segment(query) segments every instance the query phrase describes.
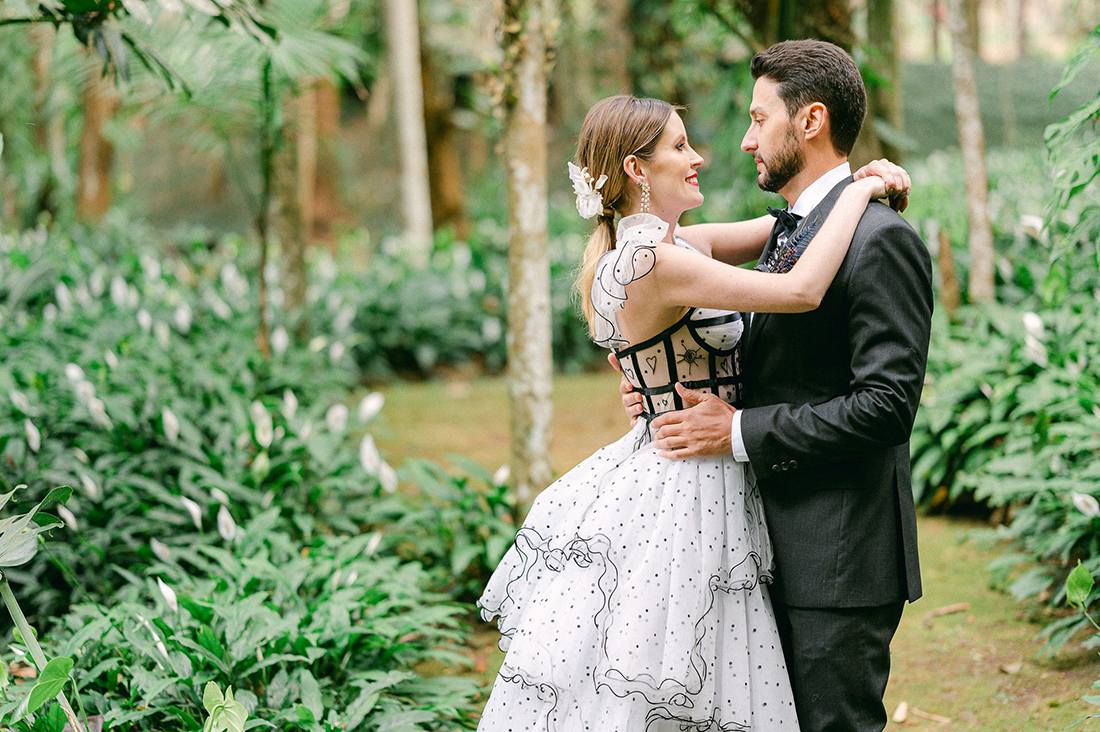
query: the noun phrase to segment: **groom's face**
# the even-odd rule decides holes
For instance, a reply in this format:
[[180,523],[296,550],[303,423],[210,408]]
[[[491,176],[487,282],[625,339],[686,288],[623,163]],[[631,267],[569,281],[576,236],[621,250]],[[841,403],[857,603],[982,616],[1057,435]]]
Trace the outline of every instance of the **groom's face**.
[[779,192],[805,168],[805,156],[795,122],[788,115],[785,104],[778,94],[778,84],[770,79],[762,77],[755,82],[750,110],[750,126],[742,141],[742,150],[751,154],[757,164],[759,188],[769,192]]

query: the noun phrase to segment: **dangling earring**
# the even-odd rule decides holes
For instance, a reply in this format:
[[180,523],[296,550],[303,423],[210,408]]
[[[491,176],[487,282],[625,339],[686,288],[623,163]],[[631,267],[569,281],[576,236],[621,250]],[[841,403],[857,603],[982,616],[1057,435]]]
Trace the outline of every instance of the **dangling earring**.
[[642,188],[641,209],[641,213],[649,213],[650,193],[650,188],[647,181],[643,180],[641,184]]

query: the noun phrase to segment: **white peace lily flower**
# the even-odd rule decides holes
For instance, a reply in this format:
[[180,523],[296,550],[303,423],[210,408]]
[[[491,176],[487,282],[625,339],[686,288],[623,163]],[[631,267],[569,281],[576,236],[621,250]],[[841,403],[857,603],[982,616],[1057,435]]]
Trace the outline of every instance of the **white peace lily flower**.
[[211,309],[218,318],[222,320],[228,320],[232,315],[232,310],[228,304],[218,296],[211,292],[207,299]]
[[341,403],[331,406],[327,411],[325,417],[326,424],[329,430],[333,432],[341,432],[346,428],[349,416],[349,408],[345,405]]
[[122,307],[126,306],[129,295],[129,291],[128,284],[121,276],[117,275],[112,278],[110,285],[110,297],[113,304],[117,307]]
[[89,278],[88,287],[92,296],[98,298],[104,294],[105,290],[105,272],[100,268],[98,268],[91,273]]
[[345,586],[352,586],[358,578],[358,572],[353,570],[353,571],[349,573],[345,581]]
[[88,408],[94,420],[103,426],[108,429],[112,427],[112,423],[105,409],[104,403],[98,398],[93,398],[88,403]]
[[227,262],[222,268],[220,275],[223,286],[232,294],[239,298],[243,297],[248,294],[249,287],[247,281],[232,262]]
[[78,530],[77,520],[76,517],[71,510],[64,506],[58,506],[57,511],[59,518],[61,518],[67,527],[74,531]]
[[75,390],[78,400],[86,404],[90,402],[95,396],[95,388],[88,380],[83,380],[77,383]]
[[346,348],[343,343],[338,341],[333,343],[329,350],[329,356],[331,361],[335,363],[341,360],[346,353]]
[[87,454],[81,449],[77,447],[73,449],[74,454],[78,460],[82,463],[86,465],[90,465],[90,460]]
[[171,553],[169,548],[164,544],[153,537],[150,541],[150,546],[155,556],[162,561],[167,562],[171,560]]
[[190,306],[186,303],[181,303],[175,310],[173,314],[173,321],[178,331],[186,335],[190,330],[192,324],[193,314]]
[[285,389],[283,397],[283,403],[281,411],[285,419],[289,422],[295,415],[299,407],[299,403],[295,395],[291,389]]
[[289,346],[289,334],[285,327],[280,325],[272,332],[271,339],[271,346],[274,353],[280,356],[285,353]]
[[89,306],[93,301],[91,293],[86,285],[81,284],[75,289],[74,296],[77,303],[85,307]]
[[119,365],[119,361],[113,350],[108,349],[104,353],[104,358],[105,362],[110,369],[113,370],[117,369]]
[[180,427],[180,423],[177,417],[168,407],[164,407],[161,414],[163,430],[165,435],[170,442],[176,442],[179,435]]
[[1025,312],[1022,317],[1026,333],[1036,339],[1043,340],[1045,333],[1045,327],[1041,316],[1034,312]]
[[367,434],[362,439],[360,444],[359,455],[361,465],[366,473],[372,475],[378,475],[381,466],[382,460],[372,435]]
[[74,363],[68,363],[65,367],[65,375],[70,381],[75,383],[85,379],[85,373],[81,367]]
[[601,175],[599,179],[594,181],[587,168],[581,168],[570,162],[568,164],[569,176],[573,184],[573,188],[576,195],[576,205],[579,213],[584,219],[589,219],[600,214],[603,209],[603,199],[599,191],[607,181],[607,175]]
[[271,506],[273,502],[275,495],[274,491],[269,490],[261,497],[261,509],[265,510]]
[[253,438],[250,431],[242,431],[235,440],[235,445],[238,449],[242,450],[248,447]]
[[501,486],[506,484],[510,477],[510,466],[507,464],[503,464],[496,470],[492,476],[492,481],[494,485]]
[[380,466],[379,479],[383,490],[388,493],[394,493],[397,489],[399,484],[399,480],[396,472],[393,467],[383,461]]
[[1042,368],[1046,368],[1049,363],[1048,353],[1046,347],[1041,341],[1028,333],[1025,337],[1024,352],[1031,360]]
[[251,408],[251,414],[254,426],[254,433],[257,444],[266,449],[270,446],[273,440],[273,421],[270,415],[262,403],[257,400],[252,403]]
[[308,345],[309,350],[314,353],[317,353],[324,349],[328,344],[327,339],[323,336],[316,336],[311,339]]
[[184,496],[181,496],[180,500],[185,509],[186,509],[197,529],[202,530],[202,510],[198,503]]
[[142,267],[144,276],[148,280],[156,280],[161,278],[162,271],[161,262],[151,255],[145,253],[140,258],[140,263]]
[[39,430],[30,419],[24,419],[24,426],[28,447],[34,452],[38,452],[41,446],[41,434]]
[[1093,495],[1071,492],[1071,499],[1074,506],[1084,515],[1091,518],[1100,515],[1100,503]]
[[210,495],[215,501],[224,505],[228,505],[230,499],[226,493],[221,488],[210,488]]
[[162,348],[168,348],[170,344],[170,328],[165,322],[158,321],[153,324],[153,332],[159,344]]
[[376,531],[371,536],[365,548],[365,554],[368,556],[372,556],[377,550],[381,542],[383,537],[382,533]]
[[306,419],[302,424],[299,430],[299,436],[302,441],[307,441],[312,434],[313,426],[312,422]]
[[227,507],[223,505],[219,510],[217,518],[217,522],[218,532],[225,541],[230,542],[235,538],[237,531],[237,526]]
[[385,399],[384,395],[379,392],[372,392],[364,397],[360,402],[357,411],[359,422],[366,423],[380,412],[384,405]]
[[29,401],[23,393],[17,390],[13,390],[9,392],[9,397],[12,403],[21,413],[26,414],[30,413],[30,406]]
[[333,574],[331,580],[333,591],[339,588],[342,577],[342,569],[338,567]]
[[497,318],[489,317],[483,320],[481,329],[483,340],[487,343],[496,343],[501,337],[503,333],[500,321]]
[[52,303],[48,303],[43,309],[43,317],[46,322],[52,322],[56,320],[59,312],[57,306]]
[[97,500],[100,498],[100,493],[99,488],[95,482],[86,474],[81,474],[80,477],[83,489],[90,499]]
[[350,305],[344,305],[339,310],[333,319],[333,331],[339,333],[343,333],[350,330],[355,318],[356,312],[354,308]]
[[71,292],[67,286],[63,283],[58,283],[55,288],[55,299],[60,310],[67,313],[73,309],[73,297]]
[[162,596],[173,613],[178,613],[178,601],[176,593],[160,578],[158,576],[157,581],[158,587]]
[[282,425],[275,427],[273,434],[274,440],[276,442],[281,441],[285,437],[286,431]]
[[137,312],[137,321],[142,331],[147,334],[151,331],[153,323],[151,314],[143,308]]

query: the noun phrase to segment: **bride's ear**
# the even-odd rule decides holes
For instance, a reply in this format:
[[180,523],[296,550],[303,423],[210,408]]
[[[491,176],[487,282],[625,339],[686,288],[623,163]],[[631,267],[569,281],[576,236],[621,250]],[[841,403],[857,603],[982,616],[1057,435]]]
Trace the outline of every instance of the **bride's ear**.
[[623,161],[623,168],[628,178],[636,184],[640,186],[642,181],[646,178],[641,166],[641,162],[636,155],[631,154],[625,157]]

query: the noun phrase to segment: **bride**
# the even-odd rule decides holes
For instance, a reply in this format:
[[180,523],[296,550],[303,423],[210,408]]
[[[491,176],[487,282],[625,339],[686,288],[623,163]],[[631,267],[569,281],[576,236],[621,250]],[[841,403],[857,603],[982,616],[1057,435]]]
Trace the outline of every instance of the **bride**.
[[816,308],[840,265],[868,201],[908,188],[903,170],[881,160],[859,171],[801,256],[787,274],[763,273],[732,266],[757,259],[773,225],[769,215],[745,222],[676,228],[682,213],[703,203],[697,172],[704,160],[690,147],[678,109],[660,100],[615,96],[595,104],[585,117],[572,176],[581,214],[598,222],[587,246],[577,285],[594,340],[614,351],[626,379],[644,396],[644,413],[627,435],[596,452],[541,493],[478,603],[485,620],[497,617],[505,659],[478,728],[484,732],[630,732],[798,730],[798,723],[768,593],[773,558],[758,492],[733,457],[673,461],[657,454],[647,425],[655,416],[683,406],[674,384],[718,395],[730,402],[740,401],[739,341],[744,327],[739,311],[800,312]]

